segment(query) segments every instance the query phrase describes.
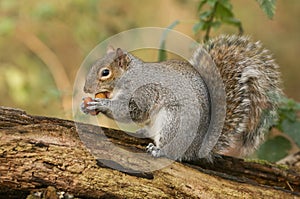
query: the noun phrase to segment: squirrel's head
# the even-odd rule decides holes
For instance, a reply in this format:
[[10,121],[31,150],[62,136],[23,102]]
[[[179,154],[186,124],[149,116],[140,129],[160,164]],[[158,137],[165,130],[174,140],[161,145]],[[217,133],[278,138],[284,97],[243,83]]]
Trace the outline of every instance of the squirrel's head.
[[116,82],[122,75],[127,69],[131,60],[128,54],[119,48],[115,49],[110,46],[107,50],[106,55],[98,60],[96,62],[91,68],[86,78],[86,81],[84,87],[84,92],[87,93],[94,94],[95,96],[99,93],[105,94],[106,98],[110,98],[110,95],[112,92]]

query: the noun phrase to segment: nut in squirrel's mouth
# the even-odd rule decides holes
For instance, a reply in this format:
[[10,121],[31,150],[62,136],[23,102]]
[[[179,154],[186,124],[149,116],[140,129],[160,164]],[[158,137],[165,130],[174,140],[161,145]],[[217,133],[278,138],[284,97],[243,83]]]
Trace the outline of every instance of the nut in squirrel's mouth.
[[112,94],[111,96],[111,92],[106,92],[108,91],[104,92],[99,92],[95,94],[95,98],[111,98]]

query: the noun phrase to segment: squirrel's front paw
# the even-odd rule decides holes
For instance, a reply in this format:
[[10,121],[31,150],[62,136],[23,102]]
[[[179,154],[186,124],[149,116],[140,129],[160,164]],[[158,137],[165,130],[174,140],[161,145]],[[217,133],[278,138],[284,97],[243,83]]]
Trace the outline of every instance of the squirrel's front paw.
[[86,114],[90,114],[94,116],[98,114],[99,112],[99,111],[95,109],[92,109],[88,106],[90,105],[88,104],[94,100],[90,97],[86,97],[82,99],[83,101],[80,106],[81,111]]
[[109,99],[95,98],[93,98],[92,101],[88,102],[87,104],[88,106],[86,108],[91,111],[94,110],[102,111],[103,110],[107,108],[108,108],[110,100],[109,102]]
[[88,105],[86,104],[91,101],[92,101],[92,98],[88,97],[85,97],[81,100],[83,100],[81,104],[80,105],[80,109],[83,113],[88,114],[90,113],[90,110],[87,109]]
[[83,101],[80,105],[80,109],[83,113],[88,114],[89,112],[87,108],[86,107],[86,103],[84,102]]
[[161,151],[161,150],[152,143],[149,143],[147,147],[146,148],[147,152],[151,154],[152,156],[158,158],[156,157],[160,157],[162,156]]

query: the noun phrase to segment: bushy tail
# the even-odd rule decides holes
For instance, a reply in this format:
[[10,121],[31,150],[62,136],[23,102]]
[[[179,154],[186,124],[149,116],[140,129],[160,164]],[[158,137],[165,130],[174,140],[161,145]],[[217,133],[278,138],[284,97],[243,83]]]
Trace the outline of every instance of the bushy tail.
[[273,59],[269,51],[263,48],[260,42],[251,42],[248,37],[232,36],[222,36],[215,39],[211,40],[204,46],[212,58],[221,75],[225,87],[226,95],[226,117],[224,127],[222,133],[216,146],[215,151],[226,155],[239,156],[247,155],[257,148],[263,139],[265,134],[277,119],[277,109],[282,92],[280,88],[280,76],[278,70],[278,66]]

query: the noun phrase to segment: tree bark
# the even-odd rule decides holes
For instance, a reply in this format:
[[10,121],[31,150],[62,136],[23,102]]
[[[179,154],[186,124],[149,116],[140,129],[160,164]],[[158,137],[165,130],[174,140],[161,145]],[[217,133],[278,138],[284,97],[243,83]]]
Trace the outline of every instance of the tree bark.
[[[25,198],[29,194],[36,191],[45,189],[50,186],[55,187],[56,190],[70,193],[76,197],[89,198],[295,198],[300,197],[300,172],[295,168],[290,168],[269,163],[250,161],[228,157],[217,157],[213,163],[208,163],[203,161],[184,163],[175,162],[164,168],[154,171],[139,171],[138,168],[124,166],[123,161],[130,159],[122,154],[116,160],[110,157],[110,151],[105,150],[106,143],[111,142],[125,150],[142,154],[144,158],[137,165],[153,161],[152,157],[145,153],[144,149],[150,141],[146,139],[136,138],[123,132],[80,123],[76,125],[74,121],[38,116],[32,116],[21,110],[0,107],[0,195],[4,198]],[[99,139],[100,145],[104,147],[95,153],[103,154],[104,159],[97,159],[84,144],[83,138],[88,141],[95,139],[96,133],[100,138],[103,134],[98,135],[97,132],[103,132],[108,139]],[[80,129],[78,135],[78,125]]]

